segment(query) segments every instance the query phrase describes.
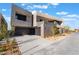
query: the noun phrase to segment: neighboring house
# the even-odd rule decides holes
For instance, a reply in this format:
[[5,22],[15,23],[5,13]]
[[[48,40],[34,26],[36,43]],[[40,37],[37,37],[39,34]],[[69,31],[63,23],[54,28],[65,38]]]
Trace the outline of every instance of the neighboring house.
[[26,35],[24,34],[31,35],[39,35],[43,37],[44,37],[52,35],[51,31],[51,27],[54,25],[56,25],[60,30],[60,26],[62,22],[62,21],[57,19],[54,17],[50,16],[46,14],[40,13],[35,11],[33,12],[32,13],[26,10],[24,10],[21,8],[17,6],[13,5],[12,8],[11,22],[12,28],[14,32],[15,35]]
[[76,29],[73,31],[78,32],[79,32],[79,29]]
[[1,13],[0,15],[0,39],[4,38],[7,33],[7,24],[3,16],[2,15]]

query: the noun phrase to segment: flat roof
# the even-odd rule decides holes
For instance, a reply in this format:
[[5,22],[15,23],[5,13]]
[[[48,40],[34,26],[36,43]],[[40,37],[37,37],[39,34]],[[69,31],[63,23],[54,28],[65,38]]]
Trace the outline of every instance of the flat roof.
[[37,14],[35,15],[43,17],[48,18],[48,21],[56,21],[63,22],[63,20],[53,16],[43,13],[41,13],[37,11],[33,11],[32,14]]

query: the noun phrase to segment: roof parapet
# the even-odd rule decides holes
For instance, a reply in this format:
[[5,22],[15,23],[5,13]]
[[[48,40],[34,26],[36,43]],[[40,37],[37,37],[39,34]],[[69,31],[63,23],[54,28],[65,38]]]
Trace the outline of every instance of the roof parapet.
[[41,16],[52,20],[49,21],[54,21],[54,20],[63,22],[63,20],[58,18],[54,16],[49,15],[44,13],[41,13],[37,11],[33,11],[32,14],[37,14],[37,16]]

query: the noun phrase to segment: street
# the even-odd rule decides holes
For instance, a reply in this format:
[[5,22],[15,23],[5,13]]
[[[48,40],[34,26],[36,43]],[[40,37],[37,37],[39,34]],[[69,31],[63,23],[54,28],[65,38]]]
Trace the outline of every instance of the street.
[[79,33],[75,33],[73,34],[69,37],[68,37],[63,40],[52,44],[40,50],[33,53],[33,55],[79,55]]

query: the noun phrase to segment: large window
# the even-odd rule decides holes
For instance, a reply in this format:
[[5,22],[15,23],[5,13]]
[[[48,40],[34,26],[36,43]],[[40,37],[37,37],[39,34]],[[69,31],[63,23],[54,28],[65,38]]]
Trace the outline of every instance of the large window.
[[28,18],[24,15],[16,13],[16,19],[24,21],[28,20],[26,19]]

